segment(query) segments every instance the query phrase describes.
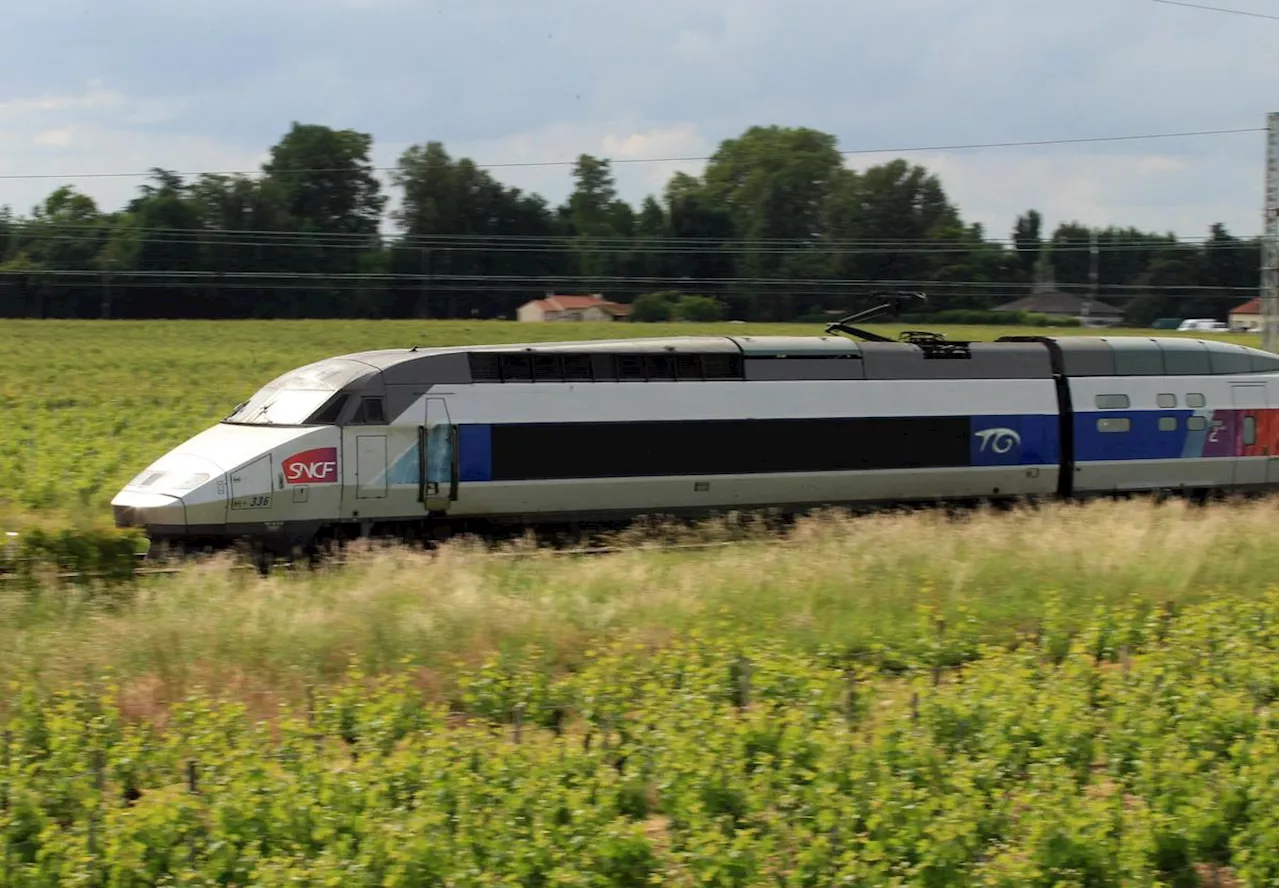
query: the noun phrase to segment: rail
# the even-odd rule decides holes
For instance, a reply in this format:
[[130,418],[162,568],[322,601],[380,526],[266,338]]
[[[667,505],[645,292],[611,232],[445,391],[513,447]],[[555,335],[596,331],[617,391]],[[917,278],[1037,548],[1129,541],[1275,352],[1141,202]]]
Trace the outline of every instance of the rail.
[[[762,540],[755,539],[695,543],[665,544],[640,543],[624,546],[596,546],[561,549],[543,546],[525,550],[484,552],[469,554],[469,558],[515,559],[537,557],[596,556],[640,551],[653,552],[694,551],[738,546]],[[200,562],[189,558],[174,566],[158,567],[135,567],[128,573],[131,578],[177,574],[190,570]],[[44,571],[39,571],[39,577],[56,580],[99,579],[121,577],[120,573],[83,571]],[[328,558],[316,567],[346,567],[354,562],[345,558]],[[0,570],[0,582],[17,580],[25,577],[21,572],[6,568]],[[304,562],[284,560],[272,568],[309,570]],[[242,571],[257,571],[258,567],[251,563],[236,562],[228,566],[227,570]],[[772,540],[771,545],[781,544],[782,540]],[[146,556],[140,553],[137,560],[144,561]],[[43,566],[47,562],[31,562]]]

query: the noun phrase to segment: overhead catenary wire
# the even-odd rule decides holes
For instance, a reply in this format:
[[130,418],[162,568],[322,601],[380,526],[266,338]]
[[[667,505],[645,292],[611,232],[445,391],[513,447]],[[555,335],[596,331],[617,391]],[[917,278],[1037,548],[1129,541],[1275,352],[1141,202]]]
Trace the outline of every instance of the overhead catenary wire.
[[1279,20],[1280,16],[1222,7],[1185,2],[1181,0],[1152,0],[1154,2],[1196,9],[1250,17],[1274,20]]
[[[657,248],[711,245],[723,245],[753,249],[775,247],[876,247],[895,250],[917,246],[968,249],[984,246],[1019,247],[1014,237],[984,237],[970,240],[967,235],[945,238],[825,238],[741,238],[734,236],[622,235],[463,233],[394,234],[205,227],[184,228],[129,225],[127,229],[130,234],[151,235],[210,244],[264,246],[293,241],[316,246],[353,246],[364,250],[382,246],[426,247],[505,246],[594,249],[616,245],[631,249],[640,244]],[[35,239],[97,240],[111,232],[107,219],[97,222],[66,222],[50,220],[27,220],[19,225],[20,237]],[[1207,235],[1177,236],[1152,233],[1148,236],[1100,239],[1098,248],[1107,249],[1119,246],[1149,249],[1172,246],[1233,247],[1260,238],[1260,234],[1233,236],[1230,242],[1217,240]],[[1055,241],[1052,235],[1041,240],[1055,249],[1090,249],[1088,238]],[[248,239],[233,241],[231,237]]]
[[[902,146],[869,148],[839,149],[838,153],[845,157],[864,155],[914,153],[937,151],[949,151],[1122,142],[1253,133],[1264,132],[1264,127],[1249,127],[1087,137]],[[0,180],[140,178],[149,178],[155,175],[156,167],[145,171],[62,173],[0,173]],[[709,162],[714,159],[713,155],[637,158],[600,158],[614,165]],[[571,167],[578,163],[577,159],[546,161],[506,161],[473,164],[480,169]],[[263,173],[262,169],[235,169],[231,170],[164,171],[179,177],[253,175]],[[289,175],[352,172],[352,167],[337,168],[287,168]],[[400,166],[359,165],[359,169],[369,172],[395,173],[403,171]]]
[[[523,254],[561,254],[585,252],[595,255],[762,255],[805,253],[813,255],[920,255],[969,254],[986,249],[1018,249],[1017,244],[995,241],[934,240],[870,241],[865,242],[821,239],[766,242],[739,241],[735,239],[687,239],[609,238],[583,243],[572,238],[536,240],[518,238],[511,242],[500,236],[474,238],[446,237],[438,240],[430,236],[398,238],[379,243],[363,238],[325,240],[303,233],[280,233],[279,237],[244,239],[219,236],[223,233],[209,229],[151,229],[146,238],[152,244],[255,248],[374,251],[379,250],[440,250],[448,253]],[[1259,249],[1258,239],[1235,238],[1231,241],[1119,241],[1098,243],[1097,250],[1103,253],[1147,252],[1180,248],[1217,251]],[[84,233],[35,235],[27,242],[100,243],[104,238]],[[1054,254],[1091,251],[1088,241],[1050,243]]]
[[[293,281],[312,281],[304,287],[313,290],[316,282],[334,289],[333,282],[352,285],[356,288],[385,283],[436,284],[459,290],[488,290],[531,288],[545,291],[548,286],[562,285],[584,290],[599,286],[654,286],[783,287],[795,289],[802,287],[900,287],[964,289],[1001,289],[1026,290],[1026,282],[946,281],[911,279],[714,277],[546,274],[542,275],[370,273],[337,273],[281,271],[161,271],[142,270],[118,272],[119,278],[147,280],[146,286],[163,287],[184,283],[194,287],[232,288],[252,286],[262,281],[284,281],[283,287],[273,283],[263,285],[286,290]],[[1255,292],[1255,287],[1195,285],[1176,285],[1108,284],[1103,288],[1109,291],[1130,291],[1148,293],[1154,291],[1222,292]],[[2,269],[0,277],[62,277],[101,280],[105,272],[99,269],[72,269],[38,270]],[[1058,284],[1060,289],[1086,289],[1088,284]]]

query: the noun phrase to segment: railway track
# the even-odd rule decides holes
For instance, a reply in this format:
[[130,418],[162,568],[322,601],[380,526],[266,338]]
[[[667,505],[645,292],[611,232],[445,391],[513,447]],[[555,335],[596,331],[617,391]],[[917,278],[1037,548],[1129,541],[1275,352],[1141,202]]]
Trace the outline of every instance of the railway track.
[[[541,547],[526,550],[482,552],[468,555],[472,558],[513,560],[541,556],[566,557],[592,557],[641,550],[658,552],[699,551],[738,546],[758,540],[736,540],[673,544],[658,544],[644,543],[627,546],[608,545],[567,548]],[[186,559],[172,565],[147,567],[145,553],[137,556],[140,566],[133,567],[128,575],[132,578],[178,574],[190,570],[199,563],[197,559]],[[82,571],[46,571],[39,571],[42,578],[66,581],[120,578],[122,573]],[[0,567],[0,582],[17,580],[24,577],[24,571]],[[272,566],[288,570],[310,569],[306,562],[283,560]],[[345,558],[328,558],[315,567],[345,567],[353,562]],[[229,565],[228,570],[261,572],[256,564],[240,561]],[[32,562],[27,566],[37,568],[43,564]]]

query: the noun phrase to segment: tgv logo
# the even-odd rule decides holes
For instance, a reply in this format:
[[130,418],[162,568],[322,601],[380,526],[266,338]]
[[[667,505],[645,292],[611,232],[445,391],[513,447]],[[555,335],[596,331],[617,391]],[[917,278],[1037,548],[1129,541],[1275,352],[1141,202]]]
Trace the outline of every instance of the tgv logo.
[[992,453],[1003,454],[1008,452],[1015,446],[1020,446],[1021,441],[1019,433],[1015,430],[1003,427],[993,427],[975,432],[975,436],[980,439],[979,453],[986,452],[989,448]]

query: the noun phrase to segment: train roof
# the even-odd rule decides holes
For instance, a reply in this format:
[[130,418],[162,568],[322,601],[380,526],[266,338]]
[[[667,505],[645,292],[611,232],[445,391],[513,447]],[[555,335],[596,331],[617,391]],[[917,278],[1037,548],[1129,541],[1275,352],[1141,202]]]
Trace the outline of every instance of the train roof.
[[1277,371],[1278,356],[1256,348],[1219,341],[1178,337],[1106,336],[1020,336],[964,343],[858,342],[844,336],[706,336],[654,337],[383,349],[336,356],[333,360],[357,361],[381,371],[390,381],[422,378],[458,360],[441,361],[444,355],[639,355],[684,354],[741,356],[742,360],[786,358],[802,359],[845,358],[884,368],[873,375],[880,378],[958,377],[976,375],[948,361],[931,361],[931,349],[946,351],[946,357],[968,358],[975,365],[1022,365],[1024,371],[1012,375],[1047,376],[1050,360],[1069,376],[1148,375],[1194,375]]

